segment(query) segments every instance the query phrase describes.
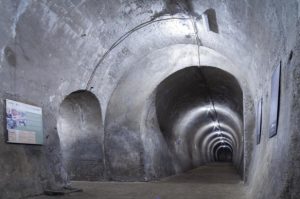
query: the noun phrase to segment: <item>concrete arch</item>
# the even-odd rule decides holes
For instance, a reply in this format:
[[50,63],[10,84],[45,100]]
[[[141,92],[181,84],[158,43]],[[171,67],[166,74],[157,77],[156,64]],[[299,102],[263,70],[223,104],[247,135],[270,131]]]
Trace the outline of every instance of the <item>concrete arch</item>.
[[60,106],[59,111],[57,126],[63,158],[63,162],[71,180],[100,180],[104,178],[104,151],[103,144],[104,136],[100,105],[98,100],[94,94],[88,91],[80,90],[71,93],[63,100]]
[[[242,128],[242,111],[243,101],[242,92],[237,82],[234,77],[222,70],[212,67],[191,67],[179,71],[173,74],[160,84],[157,91],[157,116],[160,123],[160,127],[164,135],[165,139],[169,140],[169,145],[174,152],[179,164],[187,168],[200,165],[193,165],[195,155],[194,142],[196,133],[203,127],[204,129],[208,126],[213,127],[202,132],[205,136],[218,127],[220,131],[223,130],[221,123],[225,125],[231,126],[235,129],[231,132],[236,138],[237,145],[235,149],[240,151],[243,145],[241,138],[243,133]],[[207,110],[212,107],[210,99],[213,99],[216,105],[220,103],[217,108],[221,111],[216,111],[217,116],[211,115],[212,111]],[[201,151],[213,151],[207,147],[207,143],[203,142],[199,142],[200,147]],[[209,82],[205,84],[205,79],[196,75],[201,72],[207,78]],[[241,156],[236,156],[234,164],[238,167]],[[215,158],[203,158],[205,164]],[[227,111],[231,109],[226,107],[232,107],[233,111]],[[204,157],[205,153],[198,153]],[[216,123],[218,126],[209,125]],[[243,154],[239,152],[234,154]],[[207,88],[209,86],[214,89]],[[224,108],[219,108],[224,106]]]
[[[145,156],[150,157],[154,157],[152,149],[149,149],[147,140],[151,139],[147,133],[149,130],[146,124],[149,119],[149,108],[153,102],[157,85],[170,75],[180,70],[197,64],[197,46],[193,45],[177,44],[157,50],[131,64],[134,64],[126,74],[119,81],[110,99],[107,109],[105,121],[105,132],[111,132],[106,137],[105,143],[107,148],[114,143],[121,143],[123,156],[132,155],[132,160],[122,166],[118,165],[120,155],[114,151],[107,151],[108,164],[111,169],[110,173],[112,177],[121,178],[126,180],[143,178],[149,172],[139,169],[142,167],[147,167],[145,163]],[[246,77],[227,59],[223,56],[212,50],[204,47],[200,47],[201,59],[201,65],[212,66],[224,70],[236,77],[246,97],[250,95],[250,91],[246,85],[245,81]],[[126,177],[128,172],[126,168],[130,168],[132,172],[129,177]],[[179,172],[183,169],[176,169],[181,167],[175,164],[175,170]],[[150,164],[154,163],[151,159],[146,161]],[[190,164],[188,163],[183,170],[188,169]],[[251,97],[247,97],[246,101],[251,99]],[[169,157],[175,161],[175,157]],[[123,159],[123,162],[127,162],[127,159]],[[128,151],[135,151],[135,153],[131,153]]]
[[[227,137],[232,143],[234,147],[235,151],[239,151],[239,153],[236,153],[233,159],[234,164],[237,166],[239,162],[240,160],[241,162],[243,151],[243,140],[240,138],[242,137],[237,135],[241,133],[237,133],[234,131],[229,127],[225,128],[226,131],[221,131],[222,137]],[[202,153],[202,154],[207,154],[207,151],[211,151],[210,144],[211,141],[215,139],[219,139],[220,135],[217,134],[220,132],[216,131],[214,132],[207,132],[206,134],[202,134],[202,138],[201,139],[196,137],[195,139],[195,143],[197,140],[197,145]],[[201,148],[200,147],[200,143],[202,143]],[[226,125],[222,125],[224,129],[224,127]],[[208,158],[205,159],[208,160]],[[203,156],[206,157],[205,155]]]
[[215,151],[216,147],[218,147],[220,145],[225,144],[229,146],[231,148],[233,155],[236,153],[236,150],[232,144],[231,140],[226,138],[221,139],[219,138],[215,138],[211,140],[208,145],[206,152],[206,156],[208,160],[213,162],[216,161],[215,155]]

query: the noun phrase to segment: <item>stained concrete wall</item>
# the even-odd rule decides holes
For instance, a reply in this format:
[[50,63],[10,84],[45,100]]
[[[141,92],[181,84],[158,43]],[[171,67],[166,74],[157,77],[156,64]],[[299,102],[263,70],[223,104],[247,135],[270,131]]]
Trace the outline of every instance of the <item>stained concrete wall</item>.
[[260,144],[254,147],[254,156],[251,168],[252,168],[252,172],[249,189],[250,192],[253,197],[262,198],[298,198],[300,193],[297,187],[299,182],[299,154],[295,155],[299,149],[299,125],[297,121],[299,118],[298,104],[299,106],[299,62],[299,24],[296,25],[298,31],[296,39],[294,41],[295,46],[289,51],[277,58],[277,62],[274,67],[281,61],[281,79],[280,92],[279,113],[279,117],[277,134],[274,138],[269,138],[269,125],[270,109],[271,87],[271,74],[263,78],[265,82],[258,91],[257,98],[262,97],[264,101],[263,103],[262,140]]
[[[112,2],[92,1],[70,1],[2,0],[0,4],[1,19],[0,24],[0,89],[0,116],[4,119],[3,103],[6,98],[35,104],[43,108],[44,118],[45,146],[7,145],[4,141],[4,124],[0,123],[1,134],[0,141],[0,198],[16,198],[41,193],[45,187],[55,189],[67,184],[68,178],[63,162],[61,147],[57,130],[57,120],[61,103],[66,96],[75,91],[87,89],[95,94],[100,103],[105,133],[105,155],[108,162],[107,175],[109,179],[124,180],[147,180],[174,172],[169,165],[163,164],[162,160],[170,155],[156,126],[153,92],[158,84],[168,76],[181,69],[199,64],[197,59],[198,49],[190,14],[195,16],[202,47],[200,65],[217,67],[233,75],[239,83],[243,91],[244,131],[244,170],[244,178],[247,183],[250,196],[256,198],[298,198],[299,169],[299,123],[299,102],[299,1],[294,0],[282,1],[278,0],[214,1],[209,0],[197,1],[116,1]],[[270,79],[273,69],[281,60],[283,65],[282,94],[278,135],[272,139],[268,138],[268,119],[270,92]],[[264,95],[262,142],[259,146],[255,146],[255,101]],[[200,15],[211,7],[215,10],[218,32],[205,32]],[[293,58],[289,61],[290,51],[293,51]],[[153,147],[162,144],[162,148],[157,149]]]

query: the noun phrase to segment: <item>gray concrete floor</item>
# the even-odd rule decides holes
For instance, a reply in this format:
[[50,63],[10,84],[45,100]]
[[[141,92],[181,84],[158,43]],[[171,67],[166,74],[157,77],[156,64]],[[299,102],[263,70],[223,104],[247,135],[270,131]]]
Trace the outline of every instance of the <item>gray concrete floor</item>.
[[241,199],[245,199],[244,185],[236,171],[230,164],[221,164],[214,164],[197,168],[186,173],[175,176],[168,177],[156,182],[146,182],[148,183],[140,182],[95,182],[72,182],[72,186],[83,189],[84,191],[80,193],[75,193],[68,195],[52,197],[54,196],[42,196],[34,197],[34,199],[92,199],[169,199]]

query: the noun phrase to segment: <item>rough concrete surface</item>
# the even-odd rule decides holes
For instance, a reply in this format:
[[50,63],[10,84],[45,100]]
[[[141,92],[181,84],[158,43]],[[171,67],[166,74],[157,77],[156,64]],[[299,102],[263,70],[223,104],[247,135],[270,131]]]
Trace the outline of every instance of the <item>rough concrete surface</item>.
[[100,198],[111,199],[171,199],[238,199],[246,199],[244,185],[240,177],[234,167],[226,163],[224,164],[217,164],[201,167],[183,174],[166,178],[156,182],[149,182],[145,183],[141,182],[134,182],[130,183],[126,182],[121,183],[117,182],[72,182],[73,187],[82,188],[84,192],[78,193],[73,193],[69,195],[53,197],[49,196],[41,196],[30,198],[33,199],[70,199],[68,198],[77,199],[83,199],[87,198],[92,199]]
[[[299,75],[300,61],[300,9],[299,0],[130,0],[100,1],[92,0],[0,0],[0,199],[18,199],[42,193],[45,189],[58,190],[69,184],[70,179],[85,180],[141,182],[155,180],[191,169],[216,160],[232,160],[246,186],[245,191],[250,198],[261,199],[300,199],[299,116],[300,80]],[[5,98],[43,107],[44,146],[6,144]],[[279,114],[277,136],[269,138],[269,124],[271,100],[271,79],[274,68],[280,64],[282,68],[280,89]],[[130,186],[153,186],[157,191],[160,186],[171,186],[171,192],[180,196],[173,188],[197,190],[194,183],[145,183],[122,184],[124,193],[136,190]],[[256,123],[255,117],[257,101],[263,98],[261,143],[256,145]],[[219,187],[229,194],[236,194],[230,185],[210,185],[198,188],[204,191]],[[98,183],[82,183],[89,190],[89,185],[97,190]],[[100,191],[110,190],[109,183],[104,183]],[[81,92],[87,93],[78,97],[73,96]]]

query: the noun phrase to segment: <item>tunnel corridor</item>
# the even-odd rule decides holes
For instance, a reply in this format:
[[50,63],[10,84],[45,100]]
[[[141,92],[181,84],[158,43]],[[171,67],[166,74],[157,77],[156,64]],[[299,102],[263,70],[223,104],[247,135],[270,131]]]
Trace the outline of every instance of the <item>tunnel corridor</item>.
[[[144,122],[158,121],[144,130],[150,133],[154,128],[159,137],[152,136],[152,141],[160,142],[160,147],[164,147],[167,151],[157,151],[156,156],[167,158],[170,163],[158,162],[154,159],[152,164],[161,164],[166,170],[158,172],[156,176],[149,176],[146,181],[184,172],[212,162],[231,162],[239,171],[243,175],[243,102],[242,91],[236,79],[228,73],[213,67],[197,67],[193,66],[177,71],[161,81],[153,92],[155,102],[146,109],[155,109],[156,114],[146,118]],[[97,130],[103,129],[101,122],[101,113],[99,103],[92,93],[85,91],[76,91],[67,96],[62,103],[59,111],[58,130],[63,158],[65,167],[71,180],[86,180],[90,181],[109,180],[109,173],[105,173],[106,162],[110,162],[111,154],[106,151],[106,156],[104,157],[105,148],[100,147],[110,138]],[[127,172],[122,180],[131,181]],[[149,145],[151,140],[144,139],[144,145]],[[140,88],[149,84],[139,84]],[[123,99],[124,96],[119,95],[117,99]],[[114,126],[118,122],[114,121]],[[120,104],[117,100],[116,105]]]
[[300,199],[300,165],[300,122],[300,0],[294,0],[143,0],[117,0],[113,1],[95,0],[14,0],[8,1],[0,0],[0,130],[0,199],[21,199],[26,198],[47,199],[55,195],[63,199],[99,198],[124,199],[146,198],[153,199],[183,198],[188,199],[200,198],[215,199]]
[[243,170],[242,158],[243,154],[243,96],[239,84],[233,76],[219,69],[211,67],[189,67],[176,72],[161,82],[157,88],[156,97],[156,112],[160,129],[174,157],[175,170],[184,171],[211,162],[218,161],[220,154],[232,156],[233,163],[238,169]]

